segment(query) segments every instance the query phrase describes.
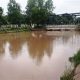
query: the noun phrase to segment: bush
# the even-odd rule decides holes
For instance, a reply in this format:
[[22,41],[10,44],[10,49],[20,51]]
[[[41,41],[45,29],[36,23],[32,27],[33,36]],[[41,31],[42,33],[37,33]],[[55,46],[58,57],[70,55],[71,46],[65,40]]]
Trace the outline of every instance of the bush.
[[76,53],[78,54],[76,54],[72,57],[69,58],[69,61],[73,63],[75,67],[79,65],[80,63],[80,50]]
[[65,71],[63,75],[60,79],[61,80],[74,80],[73,77],[73,72],[72,71],[74,70],[69,69]]

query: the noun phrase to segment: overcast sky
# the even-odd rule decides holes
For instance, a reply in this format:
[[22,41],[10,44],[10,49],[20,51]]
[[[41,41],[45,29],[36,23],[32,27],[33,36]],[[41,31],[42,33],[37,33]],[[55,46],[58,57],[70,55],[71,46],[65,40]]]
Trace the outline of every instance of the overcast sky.
[[[55,7],[54,12],[58,14],[65,13],[69,13],[80,12],[80,0],[53,0],[54,6]],[[0,7],[3,7],[4,11],[5,14],[7,11],[7,5],[9,1],[10,0],[0,0]],[[27,4],[27,0],[16,0],[16,2],[17,2],[21,5],[21,9],[24,10],[25,10],[26,4]]]

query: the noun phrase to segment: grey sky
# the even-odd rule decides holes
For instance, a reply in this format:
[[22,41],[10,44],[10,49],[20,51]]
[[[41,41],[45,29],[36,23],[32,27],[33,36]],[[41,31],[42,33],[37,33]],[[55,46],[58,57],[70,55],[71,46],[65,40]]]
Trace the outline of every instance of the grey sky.
[[[80,0],[53,0],[54,4],[55,7],[54,12],[58,14],[65,13],[71,13],[76,12],[80,12]],[[7,11],[7,5],[9,1],[10,0],[0,0],[0,7],[3,7],[4,11],[5,14]],[[27,3],[27,0],[15,0],[21,5],[21,9],[24,10],[25,10],[25,7]]]
[[80,0],[54,0],[54,4],[56,7],[54,11],[56,12],[54,13],[71,13],[80,12]]

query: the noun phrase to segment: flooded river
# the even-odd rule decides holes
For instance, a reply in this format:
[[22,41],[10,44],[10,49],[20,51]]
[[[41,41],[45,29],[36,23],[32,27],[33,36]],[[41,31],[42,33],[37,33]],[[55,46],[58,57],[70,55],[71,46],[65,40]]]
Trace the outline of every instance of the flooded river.
[[60,75],[61,77],[63,73],[66,68],[66,66],[69,66],[69,60],[68,62],[69,57],[73,56],[80,48],[80,33],[78,32],[63,32],[65,31],[59,32],[46,32],[42,31],[44,32],[30,32],[14,33],[0,34],[0,80],[60,80]]

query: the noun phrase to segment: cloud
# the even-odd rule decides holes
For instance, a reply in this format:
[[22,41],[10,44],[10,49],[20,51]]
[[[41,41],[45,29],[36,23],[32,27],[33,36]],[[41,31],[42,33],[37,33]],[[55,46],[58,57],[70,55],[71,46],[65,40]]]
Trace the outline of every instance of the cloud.
[[55,0],[56,4],[55,5],[56,7],[54,11],[56,13],[71,13],[80,12],[80,0]]
[[[80,0],[53,0],[54,8],[55,6],[54,12],[58,14],[61,13],[67,13],[80,12]],[[10,0],[0,0],[0,6],[3,7],[4,11],[5,14],[7,11],[7,5],[9,1]],[[24,10],[25,10],[26,4],[27,4],[27,0],[15,0],[21,5],[21,9]]]

